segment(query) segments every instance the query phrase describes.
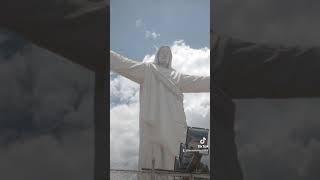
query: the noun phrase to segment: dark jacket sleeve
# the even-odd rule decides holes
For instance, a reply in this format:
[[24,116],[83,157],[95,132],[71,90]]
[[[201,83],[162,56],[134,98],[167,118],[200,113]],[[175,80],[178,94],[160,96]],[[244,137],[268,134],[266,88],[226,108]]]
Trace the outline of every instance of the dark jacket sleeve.
[[213,85],[221,88],[229,95],[233,98],[278,98],[301,97],[320,97],[320,47],[286,47],[278,45],[264,44],[260,44],[227,37],[220,37],[218,42],[213,50],[213,69],[212,67],[214,81]]

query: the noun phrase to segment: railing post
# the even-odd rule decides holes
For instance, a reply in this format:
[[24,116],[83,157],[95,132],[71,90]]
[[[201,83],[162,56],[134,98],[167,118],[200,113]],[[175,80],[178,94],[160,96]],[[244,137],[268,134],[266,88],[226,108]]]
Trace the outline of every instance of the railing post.
[[153,180],[155,180],[154,170],[155,168],[155,160],[153,157],[152,161],[152,165],[151,178]]

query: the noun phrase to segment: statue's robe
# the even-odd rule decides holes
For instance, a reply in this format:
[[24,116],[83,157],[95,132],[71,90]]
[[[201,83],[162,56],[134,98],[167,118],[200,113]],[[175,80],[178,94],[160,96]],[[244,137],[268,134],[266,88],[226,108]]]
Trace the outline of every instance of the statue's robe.
[[140,123],[139,168],[152,168],[152,160],[155,159],[155,168],[160,169],[173,170],[175,157],[179,154],[179,147],[180,143],[185,143],[187,126],[186,118],[183,106],[183,93],[187,93],[210,92],[210,76],[195,76],[182,74],[170,68],[164,68],[159,66],[154,63],[135,62],[112,51],[110,53],[110,66],[111,70],[131,80],[140,84]]

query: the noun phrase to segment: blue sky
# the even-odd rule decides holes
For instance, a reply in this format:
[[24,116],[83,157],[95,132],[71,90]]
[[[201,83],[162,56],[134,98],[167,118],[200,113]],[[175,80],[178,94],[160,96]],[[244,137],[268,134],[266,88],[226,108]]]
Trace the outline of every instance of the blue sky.
[[[210,23],[210,0],[204,0],[197,1],[193,0],[145,0],[110,0],[111,18],[110,31],[111,41],[110,43],[111,49],[135,60],[141,60],[147,54],[151,54],[155,52],[155,47],[158,47],[162,45],[170,45],[177,40],[184,40],[189,45],[194,48],[209,47],[210,39],[209,29]],[[152,34],[153,31],[155,39],[151,35],[146,38],[146,34]]]

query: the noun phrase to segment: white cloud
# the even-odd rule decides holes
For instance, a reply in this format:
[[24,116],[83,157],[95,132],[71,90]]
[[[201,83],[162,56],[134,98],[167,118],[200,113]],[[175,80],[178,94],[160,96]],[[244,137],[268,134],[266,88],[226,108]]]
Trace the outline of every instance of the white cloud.
[[144,26],[144,24],[142,20],[143,19],[137,19],[136,22],[136,27],[138,28]]
[[1,116],[0,121],[0,170],[1,168],[0,179],[7,179],[16,180],[25,179],[44,179],[48,180],[61,179],[73,179],[86,180],[93,177],[94,169],[94,107],[94,73],[57,55],[36,46],[28,44],[7,60],[3,62],[0,56],[1,67],[0,65],[0,112]]
[[173,55],[174,53],[173,62],[173,68],[177,69],[180,72],[195,75],[210,75],[210,49],[206,47],[199,49],[194,49],[187,45],[186,45],[184,41],[180,40],[181,41],[176,41],[173,43],[172,50]]
[[54,136],[48,135],[44,135],[33,138],[25,142],[23,141],[11,144],[9,149],[5,148],[0,148],[0,156],[1,162],[0,162],[1,176],[4,179],[18,180],[21,179],[44,179],[48,180],[63,179],[77,179],[84,180],[91,179],[94,174],[93,168],[94,166],[94,136],[93,129],[80,132],[71,133],[63,137],[63,141],[58,141]]
[[290,98],[288,99],[243,99],[235,101],[236,105],[235,126],[239,159],[244,175],[245,179],[251,180],[256,179],[264,180],[269,179],[270,175],[277,180],[286,177],[293,180],[312,179],[318,179],[319,175],[318,166],[319,168],[320,150],[320,123],[317,117],[319,117],[319,110],[320,98]]
[[145,23],[144,23],[142,19],[137,19],[135,23],[136,28],[140,28],[144,31],[145,35],[145,38],[148,39],[156,39],[161,36],[160,35],[160,34],[154,31],[150,30],[148,29],[150,28],[147,28]]
[[[111,168],[133,169],[137,169],[138,158],[139,128],[139,121],[138,117],[139,113],[139,85],[123,77],[117,76],[116,78],[110,79],[110,97],[112,105],[110,111],[111,129],[110,140],[111,146],[110,148]],[[210,52],[209,48],[194,49],[181,40],[182,41],[175,41],[171,46],[173,57],[173,68],[180,72],[195,75],[210,75]],[[194,94],[190,93],[185,95],[184,104],[188,125],[199,127],[209,128],[210,112],[210,97],[209,93]],[[153,61],[155,54],[147,54],[142,61]]]
[[111,127],[110,132],[110,154],[111,166],[112,168],[129,169],[136,169],[138,161],[139,129],[139,121],[138,117],[139,111],[139,103],[134,103],[132,104],[121,104],[115,107],[110,110]]
[[[172,45],[171,44],[172,55],[173,53],[172,67],[178,71],[184,73],[194,75],[210,75],[210,49],[207,47],[202,48],[198,49],[195,49],[186,44],[183,40],[177,40],[179,41],[174,41]],[[155,54],[148,54],[144,57],[143,61],[146,62],[151,62],[155,59]]]
[[149,39],[148,38],[156,39],[161,36],[160,35],[160,34],[157,33],[153,31],[146,30],[145,33],[145,38]]
[[115,102],[120,103],[136,103],[138,100],[139,89],[139,85],[132,81],[131,81],[124,77],[118,76],[111,81],[110,82],[110,92],[111,102],[117,101]]

